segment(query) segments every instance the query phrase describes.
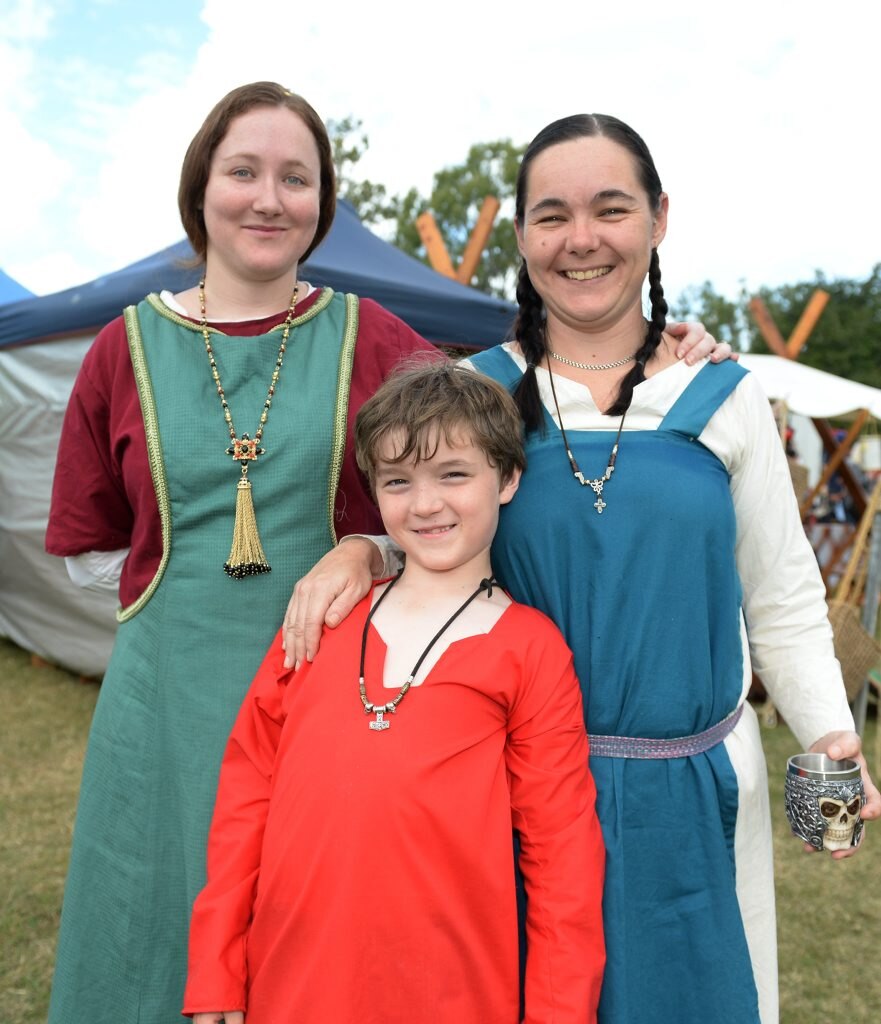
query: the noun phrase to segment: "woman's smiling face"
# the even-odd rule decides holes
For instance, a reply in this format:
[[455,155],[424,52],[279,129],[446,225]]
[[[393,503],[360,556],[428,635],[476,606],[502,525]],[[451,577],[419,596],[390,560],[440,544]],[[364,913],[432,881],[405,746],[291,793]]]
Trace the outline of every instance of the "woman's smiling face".
[[271,280],[291,273],[314,238],[318,223],[321,180],[320,161],[316,142],[303,119],[285,107],[258,106],[235,118],[213,155],[204,197],[204,217],[208,241],[207,260],[209,273],[220,264],[227,273],[244,280]]
[[603,136],[591,136],[554,144],[536,155],[529,169],[522,222],[515,223],[520,252],[527,264],[530,280],[546,306],[548,318],[578,329],[599,330],[613,326],[628,316],[642,323],[641,296],[653,248],[660,244],[666,231],[667,197],[662,193],[659,208],[655,211],[641,183],[634,158],[623,146]]

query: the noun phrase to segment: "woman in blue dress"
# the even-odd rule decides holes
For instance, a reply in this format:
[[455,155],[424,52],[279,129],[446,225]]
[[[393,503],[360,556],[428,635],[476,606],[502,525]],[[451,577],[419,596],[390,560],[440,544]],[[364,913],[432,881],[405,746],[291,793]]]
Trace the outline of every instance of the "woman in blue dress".
[[[644,140],[620,120],[604,115],[576,115],[547,125],[527,149],[517,182],[516,229],[521,255],[515,340],[469,359],[468,363],[512,387],[525,423],[528,465],[516,498],[504,509],[493,551],[493,569],[514,597],[542,609],[559,625],[573,650],[582,687],[607,857],[604,909],[608,960],[599,1017],[602,1024],[773,1024],[778,1019],[775,921],[770,819],[764,758],[755,714],[746,700],[754,669],[804,748],[861,759],[867,796],[863,819],[881,815],[881,797],[868,777],[833,649],[822,580],[800,521],[788,469],[767,399],[751,376],[734,362],[679,362],[668,331],[658,252],[667,228],[668,200]],[[367,584],[362,544],[343,544],[301,582],[288,612],[289,650],[296,659],[313,646],[317,621],[333,623]],[[642,294],[647,279],[650,312],[644,316]]]

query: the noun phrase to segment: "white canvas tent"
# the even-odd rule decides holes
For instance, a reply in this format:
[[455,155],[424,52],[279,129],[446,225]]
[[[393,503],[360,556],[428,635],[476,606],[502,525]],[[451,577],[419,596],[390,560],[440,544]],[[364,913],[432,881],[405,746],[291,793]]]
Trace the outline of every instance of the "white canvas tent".
[[[881,420],[881,390],[828,373],[779,356],[745,353],[740,356],[740,363],[755,375],[770,399],[785,402],[795,433],[795,445],[800,461],[807,467],[810,486],[814,485],[820,477],[823,461],[823,443],[810,420],[843,417],[864,408],[877,420]],[[853,449],[854,453],[865,451],[864,468],[880,468],[868,463],[877,461],[877,451],[871,454],[858,443]]]
[[785,401],[791,411],[812,418],[831,418],[845,415],[858,409],[865,408],[877,419],[881,419],[881,390],[836,376],[779,356],[744,353],[740,357],[741,364],[755,374],[769,398]]

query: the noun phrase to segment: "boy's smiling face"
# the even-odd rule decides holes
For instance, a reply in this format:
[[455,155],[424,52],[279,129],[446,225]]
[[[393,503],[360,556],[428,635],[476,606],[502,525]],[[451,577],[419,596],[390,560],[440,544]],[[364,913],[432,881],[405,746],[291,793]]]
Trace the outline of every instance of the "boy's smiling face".
[[511,500],[519,482],[519,471],[511,480],[501,481],[498,469],[491,465],[484,450],[474,445],[464,429],[447,440],[442,433],[432,439],[428,447],[429,457],[418,460],[415,454],[400,462],[393,461],[403,447],[402,438],[393,431],[382,440],[376,461],[375,490],[378,504],[387,532],[406,555],[408,568],[414,564],[433,572],[460,570],[476,581],[490,573],[489,551],[498,523],[499,506]]

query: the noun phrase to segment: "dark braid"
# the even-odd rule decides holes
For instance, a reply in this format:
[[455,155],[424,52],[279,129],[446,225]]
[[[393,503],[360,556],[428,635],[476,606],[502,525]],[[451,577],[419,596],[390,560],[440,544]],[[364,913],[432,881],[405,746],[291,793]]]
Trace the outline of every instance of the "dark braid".
[[535,431],[544,426],[543,407],[536,378],[535,367],[541,364],[545,354],[545,347],[543,304],[530,279],[526,262],[522,261],[519,273],[516,294],[519,309],[513,330],[527,364],[527,369],[513,393],[527,433]]
[[660,343],[665,328],[668,305],[664,297],[657,248],[652,249],[648,278],[651,309],[651,318],[647,323],[646,339],[636,353],[636,364],[621,381],[617,398],[613,405],[606,411],[606,415],[621,415],[629,408],[635,386],[645,380],[645,365],[654,354]]

